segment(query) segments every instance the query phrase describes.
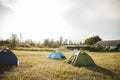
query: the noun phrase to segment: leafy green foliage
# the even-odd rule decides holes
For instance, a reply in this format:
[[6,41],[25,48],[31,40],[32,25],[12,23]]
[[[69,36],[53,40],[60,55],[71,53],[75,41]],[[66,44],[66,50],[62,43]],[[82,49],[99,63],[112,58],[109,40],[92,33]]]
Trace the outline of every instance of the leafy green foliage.
[[10,44],[9,46],[12,50],[13,49],[16,47],[18,47],[19,43],[19,39],[18,39],[16,34],[12,34],[9,40]]
[[89,51],[93,51],[98,52],[105,51],[104,47],[100,46],[89,46]]
[[89,46],[89,51],[98,52],[102,52],[100,51],[104,52],[109,51],[111,52],[114,51],[118,51],[117,47],[112,47],[114,48],[108,47],[104,47],[100,45],[96,46]]
[[94,37],[87,38],[84,43],[84,44],[91,45],[95,44],[97,42],[103,40],[98,36],[92,36]]
[[[57,39],[56,41],[53,39],[47,39],[49,38],[45,39],[44,39],[43,43],[38,42],[38,43],[34,41],[31,39],[30,39],[23,41],[22,35],[19,37],[21,37],[20,40],[17,36],[17,34],[12,34],[10,38],[4,41],[5,42],[7,41],[9,43],[5,44],[7,43],[4,44],[4,43],[0,43],[0,46],[7,46],[12,49],[16,48],[17,47],[28,47],[26,48],[30,47],[28,48],[33,47],[39,47],[40,48],[45,47],[49,48],[47,47],[52,48],[57,48],[64,45],[80,45],[84,43],[81,42],[76,42],[75,40],[75,42],[71,40],[63,39],[63,37],[60,37],[58,41]],[[84,44],[92,45],[92,44],[96,43],[96,42],[101,40],[102,39],[98,36],[94,36],[92,37],[91,37],[85,40]]]
[[4,48],[8,47],[10,43],[9,42],[8,40],[0,40],[0,47],[1,49]]

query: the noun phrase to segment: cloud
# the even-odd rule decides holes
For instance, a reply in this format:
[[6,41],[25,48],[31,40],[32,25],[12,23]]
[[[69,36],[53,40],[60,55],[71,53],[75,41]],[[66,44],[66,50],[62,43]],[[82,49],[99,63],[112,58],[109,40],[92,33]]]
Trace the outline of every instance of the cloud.
[[[54,38],[61,36],[71,40],[76,40],[78,41],[83,40],[93,35],[100,35],[100,37],[108,39],[114,39],[118,38],[118,35],[120,35],[119,30],[120,22],[120,1],[118,0],[18,0],[18,2],[10,9],[12,9],[14,13],[5,20],[4,23],[2,32],[6,34],[5,37],[10,34],[13,33],[18,33],[22,32],[26,37],[30,36],[32,39],[36,39],[37,38],[37,40],[42,39],[48,37]],[[6,6],[2,6],[2,8],[4,11],[0,10],[1,11],[4,13],[2,14],[0,13],[1,17],[5,13],[8,14],[11,10],[8,8],[4,9],[5,7]],[[35,35],[39,35],[39,37],[35,37],[37,36]],[[4,1],[5,0],[0,0],[0,1]]]
[[[69,4],[71,5],[67,11],[63,13],[63,15],[67,23],[73,27],[77,30],[80,31],[80,30],[82,31],[83,30],[89,33],[90,34],[99,34],[103,36],[105,39],[105,35],[107,39],[108,34],[109,36],[110,34],[112,39],[112,36],[116,36],[118,39],[118,35],[120,35],[119,31],[117,30],[119,30],[120,22],[120,0],[71,0],[68,2],[70,2]],[[110,31],[107,33],[105,32]],[[79,34],[82,32],[77,33]]]
[[[12,11],[9,6],[10,5],[13,3],[13,0],[0,0],[0,33],[3,29],[3,23],[5,19],[6,19],[8,15],[12,13]],[[0,34],[0,36],[1,36],[1,35]]]

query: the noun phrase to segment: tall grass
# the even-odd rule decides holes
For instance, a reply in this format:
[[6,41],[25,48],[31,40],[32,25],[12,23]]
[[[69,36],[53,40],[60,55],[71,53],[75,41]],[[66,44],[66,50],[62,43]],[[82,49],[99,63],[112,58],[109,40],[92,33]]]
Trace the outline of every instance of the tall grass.
[[67,59],[65,60],[58,60],[48,59],[47,56],[50,52],[48,51],[18,51],[14,50],[13,52],[16,54],[19,60],[19,66],[15,66],[9,67],[10,66],[4,67],[0,67],[0,72],[1,70],[0,76],[0,80],[118,80],[120,79],[119,74],[120,76],[120,65],[119,61],[120,61],[119,55],[120,57],[120,52],[109,53],[105,53],[87,52],[91,57],[92,57],[96,64],[96,66],[86,66],[76,67],[69,64],[67,64],[68,59],[69,59],[72,54],[72,52],[70,51],[64,52],[65,55]]

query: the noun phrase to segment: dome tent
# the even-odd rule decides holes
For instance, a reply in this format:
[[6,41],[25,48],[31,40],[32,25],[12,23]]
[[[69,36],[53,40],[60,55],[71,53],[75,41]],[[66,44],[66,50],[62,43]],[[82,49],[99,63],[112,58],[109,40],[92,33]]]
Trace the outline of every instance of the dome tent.
[[56,51],[51,52],[48,56],[48,58],[55,59],[65,59],[66,58],[62,52]]
[[18,65],[18,60],[15,54],[10,50],[6,48],[2,49],[0,51],[0,65]]
[[68,63],[73,65],[76,66],[86,66],[95,65],[95,62],[93,60],[87,53],[78,51],[77,53],[70,57],[70,58],[68,62]]

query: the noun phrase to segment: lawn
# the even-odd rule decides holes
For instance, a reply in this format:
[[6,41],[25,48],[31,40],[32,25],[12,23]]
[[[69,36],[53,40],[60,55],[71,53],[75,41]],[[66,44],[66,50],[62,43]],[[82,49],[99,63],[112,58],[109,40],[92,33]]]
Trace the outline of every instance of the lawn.
[[68,59],[69,59],[72,54],[72,51],[65,51],[64,53],[67,58],[66,60],[58,60],[48,59],[47,56],[50,52],[51,51],[29,51],[13,50],[14,54],[15,53],[19,60],[19,65],[17,66],[1,66],[0,69],[0,80],[120,80],[120,52],[86,52],[93,58],[94,62],[95,60],[96,66],[86,66],[76,67],[69,64],[67,64]]

